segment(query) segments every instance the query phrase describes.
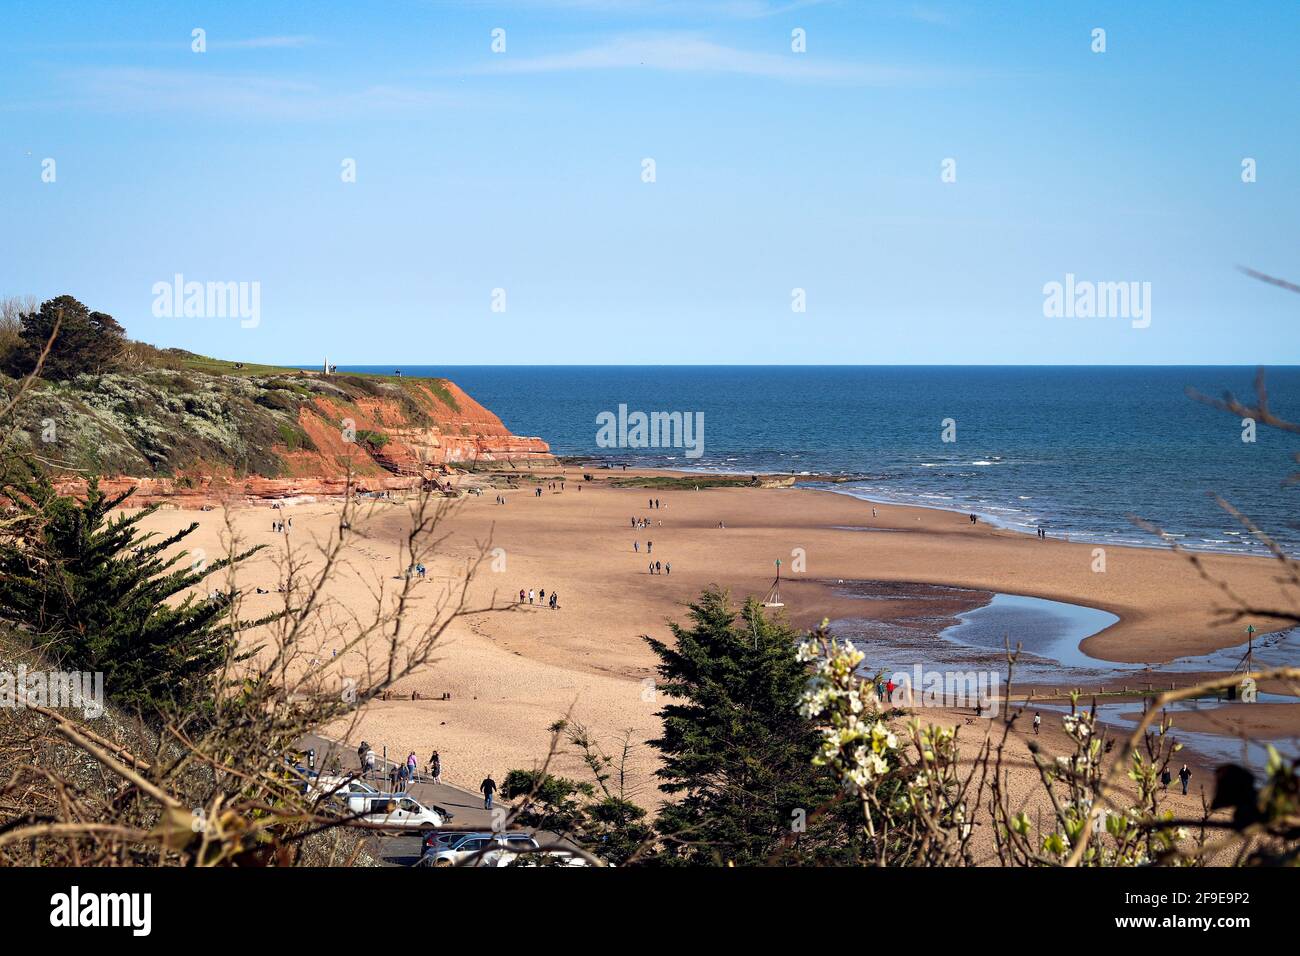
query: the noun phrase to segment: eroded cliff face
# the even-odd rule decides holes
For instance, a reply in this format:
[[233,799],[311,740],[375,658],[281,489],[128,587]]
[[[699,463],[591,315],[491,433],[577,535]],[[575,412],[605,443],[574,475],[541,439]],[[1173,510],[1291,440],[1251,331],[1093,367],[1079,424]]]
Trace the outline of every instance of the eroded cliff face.
[[[351,461],[350,455],[360,448],[371,462],[371,472],[405,476],[426,476],[443,466],[467,467],[496,462],[523,462],[551,459],[548,445],[539,438],[513,436],[500,420],[452,382],[432,380],[404,380],[401,397],[371,394],[348,401],[325,395],[299,410],[299,426],[310,436],[317,451],[282,449],[279,454],[292,472],[320,473],[322,457]],[[407,399],[414,403],[419,413],[414,415]]]
[[350,484],[357,491],[401,490],[443,484],[456,472],[484,466],[515,466],[553,462],[547,443],[540,438],[516,436],[494,415],[450,381],[289,372],[263,376],[212,375],[173,369],[83,378],[34,393],[23,409],[19,438],[59,476],[60,487],[72,493],[85,486],[85,474],[99,474],[105,490],[137,489],[133,504],[165,497],[207,503],[236,496],[271,497],[344,494]]

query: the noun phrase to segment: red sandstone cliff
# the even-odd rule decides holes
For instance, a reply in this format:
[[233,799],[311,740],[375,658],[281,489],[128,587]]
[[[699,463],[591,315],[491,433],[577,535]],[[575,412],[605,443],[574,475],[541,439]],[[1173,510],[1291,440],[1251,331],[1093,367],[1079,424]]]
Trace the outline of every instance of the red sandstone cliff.
[[[312,373],[287,373],[259,379],[210,378],[228,384],[242,404],[230,417],[242,436],[262,435],[257,468],[240,469],[231,465],[238,457],[211,443],[165,474],[119,474],[101,478],[100,486],[109,492],[135,488],[134,505],[167,498],[186,505],[205,505],[240,497],[271,498],[344,494],[350,481],[356,491],[401,490],[445,485],[454,474],[486,465],[511,466],[554,462],[545,440],[513,435],[500,419],[451,382],[434,379],[395,379],[342,375],[327,377]],[[86,479],[70,476],[57,482],[64,493],[84,490]]]

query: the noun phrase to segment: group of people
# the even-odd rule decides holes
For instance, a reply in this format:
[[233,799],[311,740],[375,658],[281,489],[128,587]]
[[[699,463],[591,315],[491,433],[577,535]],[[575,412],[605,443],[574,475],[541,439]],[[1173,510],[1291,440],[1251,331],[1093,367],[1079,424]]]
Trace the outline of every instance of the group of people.
[[[404,762],[392,766],[387,773],[392,793],[404,793],[419,777],[418,762],[415,752],[411,750]],[[376,770],[377,755],[369,743],[363,739],[357,750],[361,770],[365,776],[372,776]],[[426,773],[433,783],[441,785],[441,761],[439,751],[434,750],[429,759]]]
[[287,519],[281,519],[273,520],[273,531],[277,533],[287,533],[288,530],[292,528],[292,518],[288,517]]
[[[652,575],[659,574],[671,574],[671,563],[656,561],[648,562],[648,573]],[[635,529],[643,529],[651,527],[652,520],[648,517],[639,517],[633,516],[630,520],[631,526]],[[658,498],[648,498],[648,506],[649,510],[658,510],[663,506]],[[646,555],[653,555],[653,540],[646,540]],[[640,541],[634,539],[633,546],[634,553],[640,553]],[[662,528],[662,520],[658,523]]]
[[[1178,773],[1183,795],[1187,795],[1190,780],[1192,773],[1188,765],[1184,763]],[[1167,790],[1172,780],[1172,774],[1167,764],[1161,771],[1160,779],[1163,788]],[[1042,721],[1041,714],[1036,711],[1033,718],[1033,731],[1035,735],[1039,735]]]
[[519,602],[522,606],[525,602],[531,606],[535,603],[546,604],[553,610],[558,609],[558,592],[552,591],[548,600],[545,588],[536,593],[532,588],[525,590],[521,588],[519,595]]

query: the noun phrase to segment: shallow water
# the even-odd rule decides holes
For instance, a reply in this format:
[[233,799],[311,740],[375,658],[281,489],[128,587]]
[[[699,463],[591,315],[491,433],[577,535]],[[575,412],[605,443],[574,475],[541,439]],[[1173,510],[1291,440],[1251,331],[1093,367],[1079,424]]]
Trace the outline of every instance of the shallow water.
[[[859,582],[836,590],[847,595],[876,600],[909,600],[917,603],[917,612],[903,621],[847,618],[834,622],[834,631],[851,637],[866,654],[872,669],[909,670],[918,663],[925,667],[978,667],[1006,672],[1006,647],[1021,647],[1014,674],[1016,683],[1049,682],[1064,684],[1095,683],[1118,674],[1145,670],[1143,664],[1121,664],[1092,658],[1079,649],[1080,642],[1117,622],[1118,616],[1098,609],[1032,597],[933,585],[906,585],[906,590],[870,590],[874,582]],[[966,606],[953,615],[947,609],[964,601]]]
[[[1170,737],[1215,764],[1234,762],[1259,770],[1266,764],[1269,745],[1273,747],[1283,756],[1290,758],[1300,757],[1300,738],[1282,738],[1270,740],[1248,740],[1229,734],[1217,734],[1201,731],[1188,731],[1178,726],[1178,713],[1221,710],[1253,706],[1249,703],[1189,700],[1177,702],[1167,708],[1173,720]],[[1139,722],[1123,715],[1142,712],[1141,701],[1127,700],[1097,703],[1098,718],[1109,726],[1123,732],[1131,732]],[[1296,699],[1285,695],[1259,693],[1258,702],[1294,703]],[[1068,704],[1040,704],[1035,701],[1033,708],[1065,714],[1071,710]]]
[[[1099,609],[1031,597],[941,586],[871,582],[856,582],[836,589],[841,594],[873,600],[910,600],[917,604],[917,612],[899,620],[844,618],[832,623],[832,632],[850,638],[866,656],[862,672],[909,673],[917,666],[929,670],[994,671],[1006,677],[1006,645],[1022,647],[1014,671],[1013,699],[1018,690],[1076,687],[1130,681],[1139,686],[1162,673],[1232,673],[1242,663],[1247,644],[1155,665],[1110,662],[1089,656],[1080,648],[1081,642],[1116,622],[1117,616]],[[1174,738],[1214,762],[1235,761],[1257,768],[1265,763],[1269,742],[1285,756],[1300,756],[1300,738],[1248,742],[1229,734],[1184,731],[1175,725]],[[1300,628],[1287,632],[1257,636],[1253,643],[1253,667],[1300,666]],[[1120,715],[1142,710],[1141,699],[1098,703],[1098,716],[1117,730],[1132,729],[1137,721]],[[1182,701],[1169,708],[1173,713],[1251,704],[1215,701]],[[1260,702],[1296,702],[1296,698],[1284,695],[1260,693]],[[1068,713],[1069,705],[1034,703],[1034,708]],[[964,601],[975,605],[951,614],[942,611]]]
[[[1001,651],[1009,639],[1012,647],[1019,643],[1023,654],[1068,667],[1092,670],[1100,665],[1125,669],[1142,666],[1114,664],[1100,661],[1085,654],[1079,646],[1082,641],[1117,622],[1118,616],[1098,609],[1032,597],[998,593],[986,605],[958,615],[958,622],[939,634],[943,639],[977,648]],[[1030,667],[1034,663],[1021,656]]]

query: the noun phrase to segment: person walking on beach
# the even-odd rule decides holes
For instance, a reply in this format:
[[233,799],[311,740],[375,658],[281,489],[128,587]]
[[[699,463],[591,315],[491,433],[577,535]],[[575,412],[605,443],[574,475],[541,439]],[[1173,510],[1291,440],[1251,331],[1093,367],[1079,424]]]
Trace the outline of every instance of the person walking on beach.
[[656,560],[655,565],[655,569],[656,573],[661,573],[662,567],[660,562]]
[[1182,792],[1185,796],[1188,791],[1189,780],[1192,774],[1188,765],[1184,763],[1181,768],[1178,775],[1180,779],[1182,787]]
[[671,566],[670,562],[666,562],[664,566],[666,574],[671,575]]
[[634,553],[639,553],[639,542],[635,540],[634,541]]
[[434,784],[441,784],[441,768],[440,755],[438,751],[434,750],[430,758],[429,767],[429,773]]
[[1033,730],[1035,735],[1039,735],[1041,724],[1041,714],[1036,711],[1033,720]]
[[366,775],[372,775],[376,768],[376,756],[373,749],[367,744],[364,759],[364,766]]
[[524,589],[520,589],[519,596],[519,603],[523,604],[526,598],[526,594]]
[[534,602],[534,589],[530,588],[528,591],[528,602],[531,606]]
[[647,542],[647,555],[652,553],[653,542],[649,540]]
[[1160,778],[1162,789],[1167,790],[1172,779],[1172,775],[1167,765],[1162,770]]
[[498,785],[489,774],[482,782],[479,788],[484,797],[484,809],[491,810],[493,807],[493,797]]
[[650,562],[648,566],[648,573],[652,575],[654,574],[654,563]]
[[418,765],[418,759],[414,751],[408,753],[408,756],[406,761],[408,770],[408,779],[413,783],[417,775]]
[[552,610],[558,609],[558,594],[553,591],[550,600],[549,605]]
[[363,739],[358,747],[357,752],[359,763],[359,768],[364,772],[366,765],[366,753],[370,748],[368,742]]

